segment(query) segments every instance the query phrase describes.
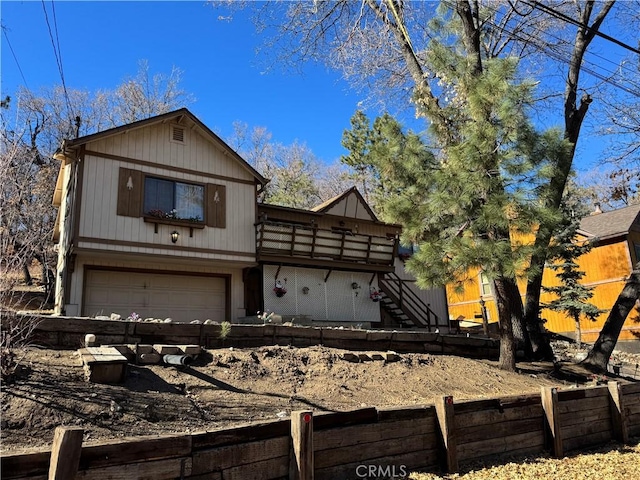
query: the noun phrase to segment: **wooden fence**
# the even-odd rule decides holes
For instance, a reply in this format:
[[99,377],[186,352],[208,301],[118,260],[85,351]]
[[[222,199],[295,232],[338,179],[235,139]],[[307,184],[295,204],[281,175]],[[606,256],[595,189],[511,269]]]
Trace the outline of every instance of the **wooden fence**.
[[[290,420],[281,420],[221,430],[181,435],[145,437],[105,442],[81,447],[77,473],[67,478],[86,479],[138,479],[142,478],[198,480],[211,479],[263,479],[282,478],[319,479],[397,477],[401,478],[413,471],[436,471],[443,468],[451,472],[459,471],[459,464],[500,454],[537,454],[549,451],[558,457],[585,447],[599,445],[614,439],[627,443],[630,437],[640,435],[640,384],[611,382],[605,386],[563,390],[544,387],[539,394],[457,402],[451,397],[441,397],[432,405],[386,409],[366,408],[354,411],[314,415],[310,412],[293,412]],[[2,479],[45,479],[59,451],[55,448],[8,454],[1,457]]]
[[499,341],[490,338],[468,337],[461,335],[443,335],[433,332],[422,332],[345,329],[326,327],[287,326],[274,324],[258,325],[233,325],[229,334],[224,340],[220,338],[220,325],[133,322],[67,317],[37,317],[33,320],[38,323],[33,342],[42,345],[59,348],[80,348],[83,344],[86,333],[96,334],[98,344],[191,344],[211,348],[229,347],[246,348],[270,345],[292,345],[298,347],[319,345],[350,350],[365,350],[444,354],[452,354],[465,357],[497,359],[499,354]]

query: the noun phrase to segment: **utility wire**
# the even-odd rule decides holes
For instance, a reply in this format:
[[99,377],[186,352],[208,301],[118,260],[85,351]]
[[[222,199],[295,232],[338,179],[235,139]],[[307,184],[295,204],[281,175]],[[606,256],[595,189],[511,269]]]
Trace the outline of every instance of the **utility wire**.
[[[510,30],[503,26],[499,26],[489,19],[487,23],[493,27],[501,29],[503,32],[517,40],[528,43],[541,52],[563,63],[570,63],[570,60],[563,55],[553,50],[547,43],[540,40],[532,35],[523,36],[517,32]],[[610,77],[607,77],[591,68],[583,64],[581,70],[632,95],[640,98],[640,91],[632,89],[614,80]],[[543,42],[543,46],[539,43]]]
[[[541,39],[543,35],[550,37],[560,42],[566,42],[566,40],[552,33],[548,30],[544,30],[540,27],[534,25],[530,25],[531,29],[541,34],[540,37],[530,33],[526,33],[528,43],[533,43],[533,38],[538,43],[537,48],[545,53],[539,43],[541,42],[545,44],[546,48],[551,49],[555,47]],[[587,49],[585,56],[592,56],[615,66],[615,70],[625,70],[631,73],[635,73],[636,72],[635,68],[628,66],[624,63],[619,63],[615,61]],[[598,64],[584,57],[582,61],[592,64],[595,68],[600,68],[612,76],[615,75],[615,71],[610,71]],[[536,8],[532,6],[532,11],[528,12],[525,14],[517,11],[514,4],[509,0],[509,3],[512,9],[521,16],[528,16]],[[487,5],[486,8],[497,14],[500,13],[498,8]],[[501,30],[506,31],[504,26],[497,25],[494,21],[491,26],[495,26]]]
[[18,60],[16,55],[9,40],[7,32],[7,28],[3,25],[1,26],[3,33],[8,45],[16,64],[26,88],[29,88],[25,77]]
[[[550,45],[539,37],[534,35],[525,33],[521,34],[510,30],[504,26],[498,25],[494,22],[488,19],[488,24],[504,32],[517,40],[531,45],[539,51],[563,63],[570,63],[570,60],[566,58],[561,54],[554,51]],[[588,62],[597,68],[602,68],[601,66],[584,58],[581,70],[634,96],[640,97],[640,91],[632,89],[613,79],[614,72],[606,71],[610,76],[606,76],[590,67],[583,64]],[[589,51],[585,53],[596,56],[613,64],[618,68],[624,68],[632,71],[631,69]],[[531,27],[541,33],[544,33],[558,40],[562,41],[562,39],[548,32],[544,32],[536,27]],[[494,13],[498,13],[498,9],[489,7]],[[584,26],[579,22],[571,22],[580,26]]]
[[549,14],[554,17],[565,21],[571,24],[584,28],[598,36],[618,45],[636,54],[640,54],[640,50],[633,47],[613,37],[603,33],[598,30],[593,28],[578,21],[553,8],[536,1],[522,0],[525,3],[540,10]]
[[[631,73],[635,73],[635,69],[622,63],[619,63],[613,60],[588,49],[585,53],[585,57],[590,56],[596,57],[601,60],[615,66],[617,70],[626,70]],[[546,35],[560,42],[566,41],[565,40],[547,30],[547,31],[542,30],[542,28],[531,25],[532,29],[540,33],[540,37],[536,37],[530,34],[529,33],[529,38],[534,38],[539,42],[544,42],[548,49],[554,48],[547,42],[541,40],[541,35]],[[587,62],[591,64],[595,67],[604,70],[612,76],[616,73],[611,71],[607,71],[604,67],[586,58],[583,58],[583,62]],[[496,13],[499,11],[496,8],[486,7]]]
[[[58,47],[56,47],[56,42],[54,38],[44,0],[41,0],[46,22],[56,61],[61,79],[65,99],[69,114],[70,123],[73,116],[73,112],[65,81],[62,60],[58,41]],[[55,8],[53,0],[51,0],[54,18],[54,25],[56,34],[56,38],[58,38],[58,33],[57,24],[55,21]]]

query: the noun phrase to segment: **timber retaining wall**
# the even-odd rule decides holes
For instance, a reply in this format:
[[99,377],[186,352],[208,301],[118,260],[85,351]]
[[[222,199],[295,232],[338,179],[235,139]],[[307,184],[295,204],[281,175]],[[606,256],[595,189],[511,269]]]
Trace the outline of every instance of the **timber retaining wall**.
[[[495,339],[462,335],[445,335],[433,332],[417,331],[365,330],[330,327],[287,326],[274,324],[256,325],[233,325],[225,339],[220,338],[221,325],[115,321],[86,318],[43,316],[30,319],[37,324],[32,343],[55,348],[79,348],[83,346],[85,334],[95,334],[98,343],[103,345],[122,344],[188,344],[199,345],[208,349],[226,347],[248,348],[270,345],[289,345],[300,347],[318,345],[349,350],[365,351],[369,350],[382,351],[390,350],[402,353],[419,353],[450,354],[473,358],[497,359],[499,355],[499,342]],[[9,317],[1,319],[4,326]]]
[[[603,386],[562,390],[544,387],[539,394],[457,402],[451,397],[438,397],[433,405],[384,409],[366,408],[350,412],[303,414],[311,435],[301,436],[295,433],[294,411],[290,420],[280,420],[192,434],[123,439],[81,446],[78,479],[137,479],[141,478],[199,480],[298,478],[301,457],[318,479],[366,478],[372,465],[377,473],[386,472],[388,477],[401,478],[413,471],[459,471],[461,464],[502,454],[541,454],[549,451],[558,457],[588,446],[597,446],[614,439],[628,444],[630,437],[640,435],[640,384],[610,382]],[[52,452],[50,448],[1,455],[2,479],[46,479]]]

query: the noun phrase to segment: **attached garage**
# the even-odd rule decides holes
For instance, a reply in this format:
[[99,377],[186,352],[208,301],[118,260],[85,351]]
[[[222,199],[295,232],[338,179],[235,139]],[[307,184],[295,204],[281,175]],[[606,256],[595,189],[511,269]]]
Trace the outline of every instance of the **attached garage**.
[[90,268],[85,268],[83,315],[88,316],[119,314],[124,318],[134,312],[143,317],[165,318],[169,317],[178,322],[189,322],[195,319],[209,319],[220,322],[228,319],[228,288],[229,281],[227,276],[198,275],[187,273],[160,273],[152,271],[133,271]]

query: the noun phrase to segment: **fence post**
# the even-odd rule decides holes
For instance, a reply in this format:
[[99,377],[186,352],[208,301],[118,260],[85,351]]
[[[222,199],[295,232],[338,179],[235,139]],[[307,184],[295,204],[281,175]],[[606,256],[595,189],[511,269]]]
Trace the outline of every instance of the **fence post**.
[[314,480],[314,458],[313,435],[313,415],[311,411],[293,411],[291,414],[291,434],[293,450],[293,456],[291,464],[290,478],[293,480]]
[[74,480],[78,470],[81,453],[83,436],[83,429],[79,427],[56,427],[52,447],[48,480]]
[[541,387],[541,401],[549,431],[551,434],[553,442],[553,453],[557,458],[561,458],[563,455],[563,445],[560,426],[558,406],[558,395],[557,388],[549,387]]
[[445,449],[447,466],[448,473],[456,473],[458,469],[457,444],[456,435],[454,405],[452,396],[444,396],[436,398],[435,403],[437,417],[440,429],[441,437]]
[[618,441],[625,444],[628,443],[629,436],[628,431],[628,418],[627,411],[624,404],[624,397],[621,390],[621,385],[615,381],[609,381],[608,385],[610,400],[611,412],[614,436]]

